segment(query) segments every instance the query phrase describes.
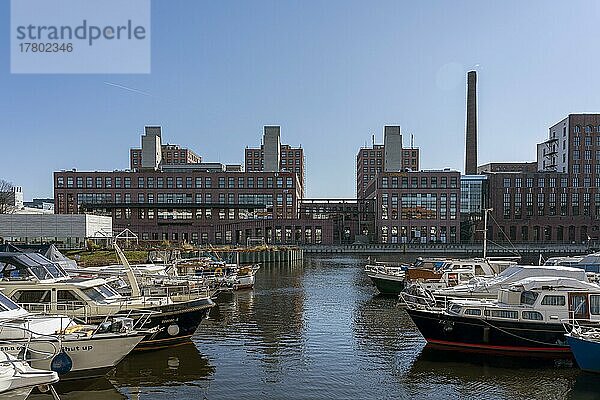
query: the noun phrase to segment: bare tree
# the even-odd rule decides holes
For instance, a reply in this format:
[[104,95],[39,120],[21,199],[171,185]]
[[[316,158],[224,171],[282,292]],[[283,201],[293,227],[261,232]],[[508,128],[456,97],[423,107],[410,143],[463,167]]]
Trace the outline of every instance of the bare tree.
[[15,195],[13,192],[13,184],[5,180],[0,179],[0,214],[8,214],[16,212],[15,201]]

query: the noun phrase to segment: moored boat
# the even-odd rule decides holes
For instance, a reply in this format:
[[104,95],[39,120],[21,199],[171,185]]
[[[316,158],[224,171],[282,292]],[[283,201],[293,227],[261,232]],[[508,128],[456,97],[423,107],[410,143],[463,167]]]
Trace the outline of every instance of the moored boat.
[[0,293],[0,351],[20,358],[29,362],[32,367],[58,372],[63,379],[81,376],[92,376],[98,373],[103,373],[113,367],[136,347],[144,337],[144,333],[134,331],[132,319],[122,318],[107,319],[100,325],[95,326],[79,324],[65,316],[32,315]]
[[98,324],[113,316],[123,316],[133,319],[135,328],[147,331],[137,350],[146,350],[163,347],[189,340],[202,321],[208,316],[209,311],[214,305],[207,290],[203,288],[196,288],[183,293],[165,296],[143,296],[130,269],[129,279],[133,284],[134,297],[120,296],[104,279],[91,277],[70,277],[62,268],[36,253],[0,253],[0,286],[8,297],[31,312],[50,314],[60,314],[79,319],[89,324]]
[[59,378],[57,372],[33,368],[26,362],[4,352],[0,351],[0,398],[11,400],[25,400],[34,388],[38,387],[50,390],[52,384],[58,382]]
[[571,357],[570,349],[566,342],[565,336],[569,328],[564,322],[574,318],[590,320],[590,323],[600,323],[600,286],[568,278],[537,277],[522,280],[513,284],[509,289],[499,289],[497,300],[485,299],[459,299],[449,300],[445,306],[440,308],[433,298],[417,298],[403,294],[407,307],[407,312],[428,343],[456,349],[483,351],[503,352],[515,355],[545,355]]
[[405,286],[406,266],[400,265],[390,265],[379,263],[372,264],[365,265],[365,271],[368,276],[381,294],[388,295],[399,295],[404,290]]
[[600,326],[587,329],[576,326],[570,333],[566,335],[567,340],[578,366],[584,371],[596,373],[600,373]]
[[506,261],[477,258],[461,259],[439,258],[418,258],[414,264],[409,266],[401,264],[385,263],[378,262],[370,263],[365,266],[365,271],[382,294],[398,295],[413,283],[417,283],[426,290],[433,290],[445,288],[469,282],[472,278],[479,276],[492,277],[512,265],[517,264],[513,261]]

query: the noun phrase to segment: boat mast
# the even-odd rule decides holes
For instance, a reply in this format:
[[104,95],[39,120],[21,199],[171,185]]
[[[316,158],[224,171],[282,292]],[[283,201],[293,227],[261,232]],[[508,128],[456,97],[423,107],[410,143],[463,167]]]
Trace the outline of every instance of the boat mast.
[[136,278],[134,272],[122,250],[120,249],[115,240],[114,247],[119,258],[125,269],[130,285],[132,289],[132,297],[140,297],[140,288]]
[[484,209],[484,220],[483,239],[483,258],[487,260],[487,232],[488,212],[492,209]]

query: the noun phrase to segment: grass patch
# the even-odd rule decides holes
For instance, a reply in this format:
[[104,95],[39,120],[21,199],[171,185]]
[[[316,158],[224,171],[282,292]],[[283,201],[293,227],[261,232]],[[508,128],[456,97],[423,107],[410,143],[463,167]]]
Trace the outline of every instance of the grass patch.
[[[93,251],[81,250],[75,251],[68,251],[64,254],[71,259],[75,259],[80,266],[85,267],[93,267],[120,263],[114,250],[97,250]],[[124,253],[130,263],[135,264],[143,263],[147,262],[148,252],[146,251],[124,251]]]

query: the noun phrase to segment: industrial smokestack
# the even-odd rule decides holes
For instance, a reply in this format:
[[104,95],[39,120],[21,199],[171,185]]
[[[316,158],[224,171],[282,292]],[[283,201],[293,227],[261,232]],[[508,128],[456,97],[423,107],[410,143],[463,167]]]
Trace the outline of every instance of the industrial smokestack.
[[466,145],[465,168],[465,174],[477,174],[477,111],[476,90],[477,78],[476,71],[469,71],[467,75],[467,106],[466,129]]

